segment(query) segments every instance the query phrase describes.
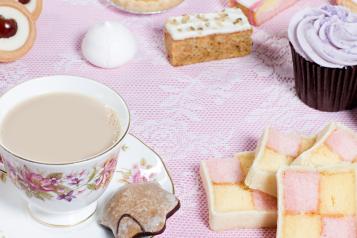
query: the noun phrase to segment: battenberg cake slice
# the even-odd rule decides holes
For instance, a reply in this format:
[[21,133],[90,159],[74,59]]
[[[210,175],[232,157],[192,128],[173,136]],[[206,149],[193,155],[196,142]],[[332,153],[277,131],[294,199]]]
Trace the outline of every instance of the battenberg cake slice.
[[315,142],[315,137],[307,137],[299,135],[295,133],[285,133],[273,128],[267,128],[264,133],[259,142],[256,151],[256,157],[250,170],[245,180],[245,184],[250,188],[259,190],[273,196],[277,196],[276,173],[279,168],[289,165],[303,152],[311,147]]
[[329,167],[311,168],[300,166],[293,166],[279,170],[277,174],[278,188],[278,221],[277,238],[300,238],[304,237],[315,238],[357,238],[357,222],[356,217],[357,207],[356,166],[352,165],[339,165],[334,167]]
[[336,4],[349,8],[352,12],[357,13],[357,1],[355,0],[336,0]]
[[327,126],[318,134],[316,143],[311,148],[300,155],[293,163],[295,165],[301,165],[314,167],[319,166],[333,165],[341,163],[355,163],[357,160],[357,136],[355,132],[339,123],[332,123]]
[[276,15],[282,11],[296,3],[299,0],[229,0],[229,5],[233,7],[234,6],[241,8],[248,18],[250,23],[253,25],[258,26],[262,24]]
[[254,159],[254,152],[245,152],[237,154],[234,159],[212,159],[201,162],[200,170],[202,181],[207,195],[209,214],[209,225],[211,230],[218,231],[240,228],[251,228],[276,227],[277,213],[276,209],[277,205],[276,198],[261,192],[247,188],[244,184],[244,179]]
[[244,56],[250,54],[252,50],[252,34],[253,28],[249,23],[247,18],[241,10],[237,8],[228,8],[216,13],[211,13],[191,15],[186,15],[169,18],[165,25],[164,36],[166,49],[170,63],[174,66],[179,66],[207,61],[231,58]]

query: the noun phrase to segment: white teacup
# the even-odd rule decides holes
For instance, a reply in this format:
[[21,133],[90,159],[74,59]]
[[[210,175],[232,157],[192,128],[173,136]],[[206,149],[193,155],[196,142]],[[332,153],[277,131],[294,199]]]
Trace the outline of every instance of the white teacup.
[[64,164],[50,164],[31,161],[21,157],[7,150],[4,146],[0,144],[0,166],[7,172],[8,176],[17,189],[15,190],[28,201],[30,214],[37,220],[46,224],[58,226],[65,226],[77,224],[85,220],[95,213],[97,205],[97,201],[104,192],[111,180],[117,164],[117,158],[120,148],[122,142],[127,133],[130,122],[130,117],[128,109],[123,99],[113,90],[95,81],[83,78],[70,76],[51,76],[28,81],[13,88],[0,97],[0,125],[5,115],[19,103],[38,95],[57,92],[76,93],[82,94],[93,97],[112,108],[117,114],[119,119],[122,133],[118,142],[99,155],[94,157],[89,158],[84,161]]

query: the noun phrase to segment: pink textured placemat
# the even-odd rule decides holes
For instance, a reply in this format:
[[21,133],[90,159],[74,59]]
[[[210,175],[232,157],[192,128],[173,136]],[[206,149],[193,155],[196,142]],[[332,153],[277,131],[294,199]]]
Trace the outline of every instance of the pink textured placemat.
[[[241,230],[219,233],[211,232],[208,228],[208,214],[206,200],[198,174],[199,161],[212,157],[230,157],[237,151],[253,150],[259,137],[266,126],[274,126],[279,128],[296,130],[306,133],[314,133],[321,129],[328,121],[340,121],[357,130],[356,111],[333,113],[324,113],[310,109],[298,100],[294,91],[292,65],[286,32],[289,19],[296,11],[310,5],[318,5],[327,2],[322,0],[303,0],[293,7],[277,16],[262,27],[254,29],[254,50],[251,55],[243,58],[206,63],[177,68],[170,67],[165,57],[162,36],[162,27],[167,16],[189,13],[217,11],[224,7],[223,0],[187,0],[179,7],[164,14],[151,16],[137,16],[122,13],[106,7],[96,0],[45,0],[44,11],[38,23],[38,38],[34,48],[25,58],[14,63],[0,65],[0,88],[1,92],[20,82],[41,76],[56,74],[66,74],[83,76],[95,79],[116,89],[128,102],[133,118],[131,132],[151,146],[164,158],[173,177],[177,193],[182,203],[182,209],[167,223],[167,231],[160,237],[195,237],[244,237],[248,238],[275,237],[275,230]],[[140,52],[132,62],[118,69],[112,70],[104,70],[93,67],[82,60],[78,50],[82,36],[92,24],[105,20],[119,20],[134,32],[140,45]]]

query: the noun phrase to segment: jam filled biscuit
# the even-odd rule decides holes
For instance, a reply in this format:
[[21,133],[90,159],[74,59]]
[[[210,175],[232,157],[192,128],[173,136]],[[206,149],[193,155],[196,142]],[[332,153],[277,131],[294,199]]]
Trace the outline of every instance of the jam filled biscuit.
[[24,56],[31,48],[35,40],[36,34],[36,30],[34,22],[32,19],[32,17],[25,7],[13,1],[4,0],[0,2],[0,62],[9,62],[14,61]]
[[34,20],[37,20],[42,10],[42,0],[15,0],[17,1],[25,6],[30,13],[31,13]]

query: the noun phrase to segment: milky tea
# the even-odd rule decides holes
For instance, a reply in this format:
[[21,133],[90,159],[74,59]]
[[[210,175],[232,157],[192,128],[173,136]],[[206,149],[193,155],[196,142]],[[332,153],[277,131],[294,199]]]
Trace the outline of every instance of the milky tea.
[[109,107],[94,98],[79,94],[73,93],[50,93],[44,95],[33,97],[15,106],[12,110],[8,112],[0,126],[0,140],[2,145],[9,151],[16,155],[29,160],[42,163],[57,164],[78,162],[102,153],[114,145],[118,141],[121,131],[117,114]]

